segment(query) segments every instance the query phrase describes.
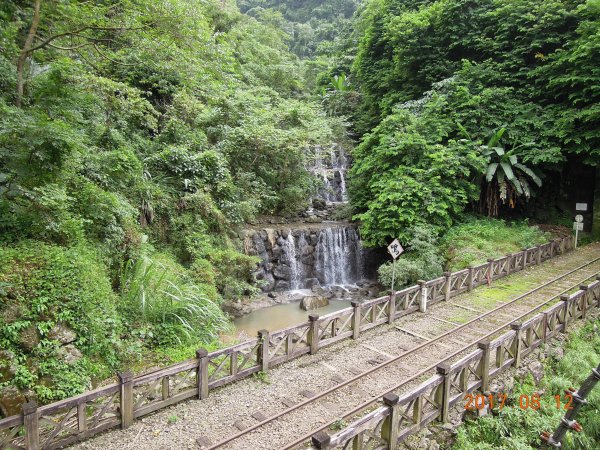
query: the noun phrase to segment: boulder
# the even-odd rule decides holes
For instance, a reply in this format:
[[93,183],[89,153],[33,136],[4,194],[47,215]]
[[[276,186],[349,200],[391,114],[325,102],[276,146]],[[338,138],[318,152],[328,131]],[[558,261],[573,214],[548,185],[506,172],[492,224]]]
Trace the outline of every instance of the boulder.
[[52,328],[48,334],[48,337],[51,339],[58,340],[62,344],[67,344],[71,343],[75,341],[77,337],[76,333],[66,325],[61,323],[58,323]]
[[72,364],[81,359],[83,355],[80,350],[76,348],[73,344],[68,344],[68,345],[61,347],[58,352],[59,357],[63,359],[67,364]]
[[318,209],[325,209],[327,205],[325,200],[319,198],[315,198],[312,200],[312,204],[313,208]]
[[529,366],[529,370],[531,373],[534,379],[536,385],[538,385],[542,379],[544,375],[544,368],[543,364],[539,361],[533,361]]
[[279,265],[273,270],[273,274],[276,279],[282,279],[289,280],[291,275],[291,270],[289,266],[285,265]]
[[37,347],[40,341],[40,339],[35,326],[31,325],[21,331],[20,336],[20,345],[26,350],[30,351]]
[[326,297],[313,295],[315,296],[308,296],[304,297],[300,303],[300,308],[306,311],[317,309],[328,305],[329,301]]
[[28,401],[25,396],[19,389],[14,386],[8,386],[0,390],[0,412],[2,416],[7,417],[18,414],[22,413],[22,405]]
[[0,350],[0,383],[2,383],[11,380],[14,376],[16,372],[17,368],[14,363],[14,354],[7,350]]

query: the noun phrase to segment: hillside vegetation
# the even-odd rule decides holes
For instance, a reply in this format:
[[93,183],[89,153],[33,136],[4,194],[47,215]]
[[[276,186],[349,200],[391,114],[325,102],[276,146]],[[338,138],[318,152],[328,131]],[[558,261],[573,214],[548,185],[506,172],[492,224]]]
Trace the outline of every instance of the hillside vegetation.
[[[45,403],[81,392],[126,368],[138,370],[192,356],[198,347],[218,348],[232,327],[221,303],[254,297],[262,288],[252,274],[259,260],[240,251],[239,229],[272,214],[298,220],[324,182],[311,174],[313,146],[341,145],[351,153],[348,183],[350,202],[330,216],[358,221],[364,246],[378,248],[399,237],[406,249],[396,275],[401,285],[547,240],[548,235],[528,224],[565,220],[566,185],[561,173],[572,163],[591,169],[600,161],[600,0],[435,0],[300,0],[108,0],[96,3],[71,0],[4,0],[0,5],[0,411],[5,414],[31,397]],[[379,271],[382,284],[390,285],[390,264],[384,264]]]
[[316,183],[306,170],[305,147],[332,142],[339,120],[327,118],[306,90],[305,71],[300,60],[287,49],[285,33],[275,25],[241,14],[233,2],[219,1],[142,0],[97,2],[3,2],[0,8],[0,342],[2,350],[0,388],[12,386],[46,401],[78,393],[90,386],[91,379],[109,376],[117,366],[148,358],[147,350],[189,347],[187,355],[203,345],[211,345],[229,324],[219,305],[223,298],[237,298],[257,292],[250,273],[257,260],[239,253],[232,240],[234,227],[265,213],[292,213],[304,207]]

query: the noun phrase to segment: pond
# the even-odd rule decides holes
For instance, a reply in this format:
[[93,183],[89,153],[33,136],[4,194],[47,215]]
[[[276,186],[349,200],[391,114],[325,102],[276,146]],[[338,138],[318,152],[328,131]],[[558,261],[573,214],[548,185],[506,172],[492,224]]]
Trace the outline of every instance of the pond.
[[330,300],[329,305],[312,311],[305,311],[300,309],[299,302],[295,302],[275,305],[265,308],[259,309],[241,317],[234,319],[234,325],[236,329],[236,334],[244,333],[251,337],[256,337],[259,330],[265,329],[269,331],[275,331],[302,323],[308,321],[308,315],[312,313],[320,315],[324,315],[350,306],[350,300]]

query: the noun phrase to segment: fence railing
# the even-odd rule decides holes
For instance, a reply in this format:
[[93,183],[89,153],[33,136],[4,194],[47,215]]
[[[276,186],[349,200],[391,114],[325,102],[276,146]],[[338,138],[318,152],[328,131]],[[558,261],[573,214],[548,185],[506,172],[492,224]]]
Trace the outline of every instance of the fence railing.
[[315,354],[321,348],[345,339],[358,338],[362,332],[382,324],[390,323],[400,317],[441,301],[446,301],[461,293],[546,260],[573,249],[573,237],[564,237],[457,272],[445,274],[441,277],[395,292],[391,295],[362,302],[352,302],[352,306],[323,316],[311,314],[308,321],[292,327],[272,332],[261,330],[256,338],[218,351],[198,350],[195,358],[146,374],[135,376],[129,372],[118,374],[118,382],[92,391],[38,408],[33,401],[24,405],[22,414],[0,420],[0,449],[49,449],[61,447],[89,437],[113,427],[127,428],[138,418],[189,398],[205,398],[211,390],[273,367],[308,353]]
[[487,393],[491,380],[510,367],[518,367],[523,359],[543,343],[566,330],[573,321],[584,319],[591,308],[600,308],[600,277],[595,281],[588,285],[582,285],[578,291],[570,295],[562,295],[560,301],[522,323],[513,323],[510,330],[492,341],[486,340],[479,343],[477,349],[452,364],[442,363],[437,366],[437,373],[420,385],[400,396],[390,393],[382,398],[384,405],[367,414],[333,435],[323,432],[313,435],[313,449],[343,449],[364,450],[368,449],[393,450],[408,436],[423,428],[433,421],[447,422],[450,409],[464,399],[466,395],[476,390]]

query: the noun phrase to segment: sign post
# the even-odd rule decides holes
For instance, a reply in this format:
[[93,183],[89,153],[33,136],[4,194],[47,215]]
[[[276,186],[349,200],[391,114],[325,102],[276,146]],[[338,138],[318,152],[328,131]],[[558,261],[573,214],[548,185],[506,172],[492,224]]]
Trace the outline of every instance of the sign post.
[[573,223],[573,227],[575,231],[575,243],[574,248],[577,248],[578,240],[578,233],[579,231],[583,231],[583,216],[579,213],[575,218],[575,222]]
[[404,250],[400,243],[398,239],[394,239],[394,240],[388,247],[388,252],[392,255],[393,259],[393,263],[392,282],[391,286],[392,296],[394,293],[395,272],[396,270],[396,261],[400,255],[404,252]]

